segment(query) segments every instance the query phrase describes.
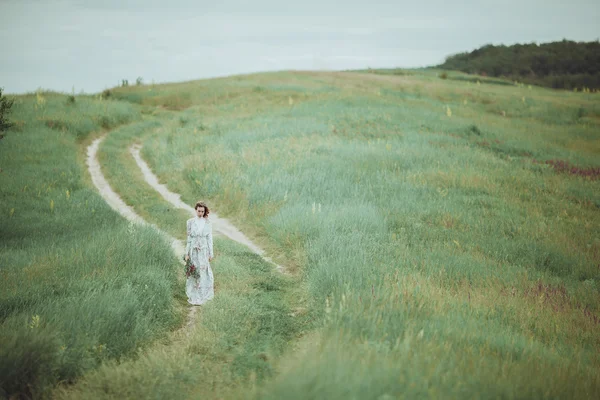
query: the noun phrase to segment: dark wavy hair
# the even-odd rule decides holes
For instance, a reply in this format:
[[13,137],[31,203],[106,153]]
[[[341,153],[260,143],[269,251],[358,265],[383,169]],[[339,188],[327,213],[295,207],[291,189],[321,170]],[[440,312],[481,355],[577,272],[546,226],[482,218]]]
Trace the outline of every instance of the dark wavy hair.
[[208,207],[205,202],[201,201],[197,201],[195,205],[194,210],[196,210],[200,207],[206,208],[205,209],[204,217],[208,217],[210,211]]

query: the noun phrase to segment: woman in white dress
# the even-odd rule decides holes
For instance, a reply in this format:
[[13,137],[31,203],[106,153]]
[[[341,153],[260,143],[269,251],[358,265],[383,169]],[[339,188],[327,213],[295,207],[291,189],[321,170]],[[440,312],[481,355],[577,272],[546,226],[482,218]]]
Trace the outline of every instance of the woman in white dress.
[[191,258],[191,262],[197,269],[199,273],[199,278],[188,277],[186,283],[186,294],[188,298],[188,303],[195,305],[201,305],[214,297],[214,281],[210,263],[214,258],[212,231],[212,225],[208,217],[210,211],[204,202],[198,201],[195,206],[196,216],[187,221],[187,241],[185,257],[186,261]]

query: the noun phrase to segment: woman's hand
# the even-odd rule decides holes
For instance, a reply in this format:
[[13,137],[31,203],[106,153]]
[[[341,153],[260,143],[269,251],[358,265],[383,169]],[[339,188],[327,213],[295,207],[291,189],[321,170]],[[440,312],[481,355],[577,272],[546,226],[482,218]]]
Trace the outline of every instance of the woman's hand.
[[189,259],[189,255],[185,255],[185,261],[188,261]]

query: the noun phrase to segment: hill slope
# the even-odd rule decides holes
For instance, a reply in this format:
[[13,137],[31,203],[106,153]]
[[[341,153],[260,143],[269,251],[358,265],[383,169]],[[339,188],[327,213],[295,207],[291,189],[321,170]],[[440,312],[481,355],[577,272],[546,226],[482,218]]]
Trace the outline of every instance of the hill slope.
[[[175,84],[118,88],[95,111],[100,115],[113,113],[111,105],[128,105],[141,121],[110,132],[100,156],[107,179],[131,206],[166,231],[180,232],[181,222],[145,183],[126,149],[133,143],[143,144],[142,155],[163,183],[190,205],[201,196],[275,258],[293,267],[294,281],[270,275],[269,268],[223,240],[215,244],[220,255],[215,265],[216,299],[202,309],[194,335],[174,351],[169,346],[133,357],[111,358],[56,396],[68,398],[137,398],[176,392],[182,398],[284,398],[288,399],[405,398],[595,398],[600,389],[600,333],[600,217],[598,159],[600,155],[600,101],[595,94],[439,79],[429,72],[400,76],[359,73],[290,72],[248,75]],[[65,191],[71,183],[45,177],[34,192],[23,192],[22,183],[35,168],[47,170],[52,161],[37,165],[27,152],[31,140],[48,146],[70,138],[59,129],[41,131],[43,111],[34,107],[33,99],[24,99],[15,116],[33,126],[7,135],[2,158],[14,157],[10,171],[15,183],[3,189],[2,227],[18,221],[23,239],[0,251],[5,263],[11,262],[10,280],[2,279],[0,293],[18,296],[20,307],[0,331],[14,336],[20,321],[38,312],[28,274],[37,273],[36,285],[62,291],[63,285],[44,269],[49,261],[72,255],[74,245],[64,241],[65,253],[40,254],[35,264],[20,250],[38,236],[27,226],[55,223],[49,201],[62,196],[54,211],[81,221],[89,216],[85,203],[68,204]],[[65,108],[56,101],[51,125],[58,128]],[[31,194],[33,199],[25,214],[17,204]],[[94,246],[98,254],[106,254],[103,241]],[[106,229],[117,225],[114,215],[105,222]],[[148,287],[162,278],[147,274]],[[117,317],[101,315],[111,327]],[[111,291],[108,284],[95,289],[100,293]],[[61,189],[44,193],[51,183]],[[73,146],[63,150],[75,159]],[[8,368],[23,361],[14,356]],[[52,308],[41,319],[51,321]],[[82,214],[71,212],[79,204]]]

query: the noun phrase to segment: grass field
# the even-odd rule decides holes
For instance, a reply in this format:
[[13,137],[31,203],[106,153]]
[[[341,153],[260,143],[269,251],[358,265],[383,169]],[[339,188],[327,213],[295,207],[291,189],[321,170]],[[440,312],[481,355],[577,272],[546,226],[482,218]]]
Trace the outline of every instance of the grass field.
[[[0,144],[4,181],[2,189],[2,338],[1,376],[24,364],[21,376],[2,381],[4,391],[25,390],[24,382],[36,375],[32,393],[47,393],[47,387],[66,380],[53,395],[62,398],[158,398],[174,392],[185,398],[490,398],[596,398],[600,392],[600,213],[600,98],[597,94],[564,92],[467,78],[459,73],[440,80],[433,70],[328,73],[320,72],[267,73],[165,85],[115,88],[109,100],[77,97],[76,106],[87,110],[73,113],[64,96],[49,95],[43,111],[36,96],[19,97],[14,118],[21,122]],[[200,197],[248,234],[291,273],[282,277],[249,252],[225,239],[217,240],[217,297],[202,310],[192,335],[155,341],[181,324],[183,289],[174,257],[160,236],[140,228],[138,236],[101,201],[86,178],[81,154],[90,136],[106,128],[111,130],[99,151],[105,174],[116,191],[146,219],[181,239],[186,214],[174,210],[146,185],[126,149],[133,143],[142,143],[142,154],[162,181],[191,205]],[[30,374],[29,345],[45,357],[47,368]],[[136,313],[125,341],[116,329],[128,312]],[[148,309],[139,279],[164,306]],[[61,352],[68,339],[83,346],[65,359]],[[107,302],[116,290],[127,290],[128,302]],[[141,237],[153,246],[151,253],[132,244]],[[112,354],[89,357],[91,347],[112,350]],[[84,302],[105,305],[88,312]],[[83,280],[91,267],[102,270]]]
[[2,246],[0,252],[0,371],[1,395],[15,395],[40,397],[58,382],[70,382],[108,359],[117,359],[131,354],[162,336],[181,323],[183,314],[173,306],[175,263],[170,255],[170,244],[152,230],[131,226],[108,207],[91,186],[83,161],[81,144],[97,132],[140,119],[140,111],[126,102],[103,102],[92,98],[78,97],[75,104],[66,102],[67,96],[49,93],[17,97],[11,116],[16,125],[0,143],[2,176],[0,213]]

